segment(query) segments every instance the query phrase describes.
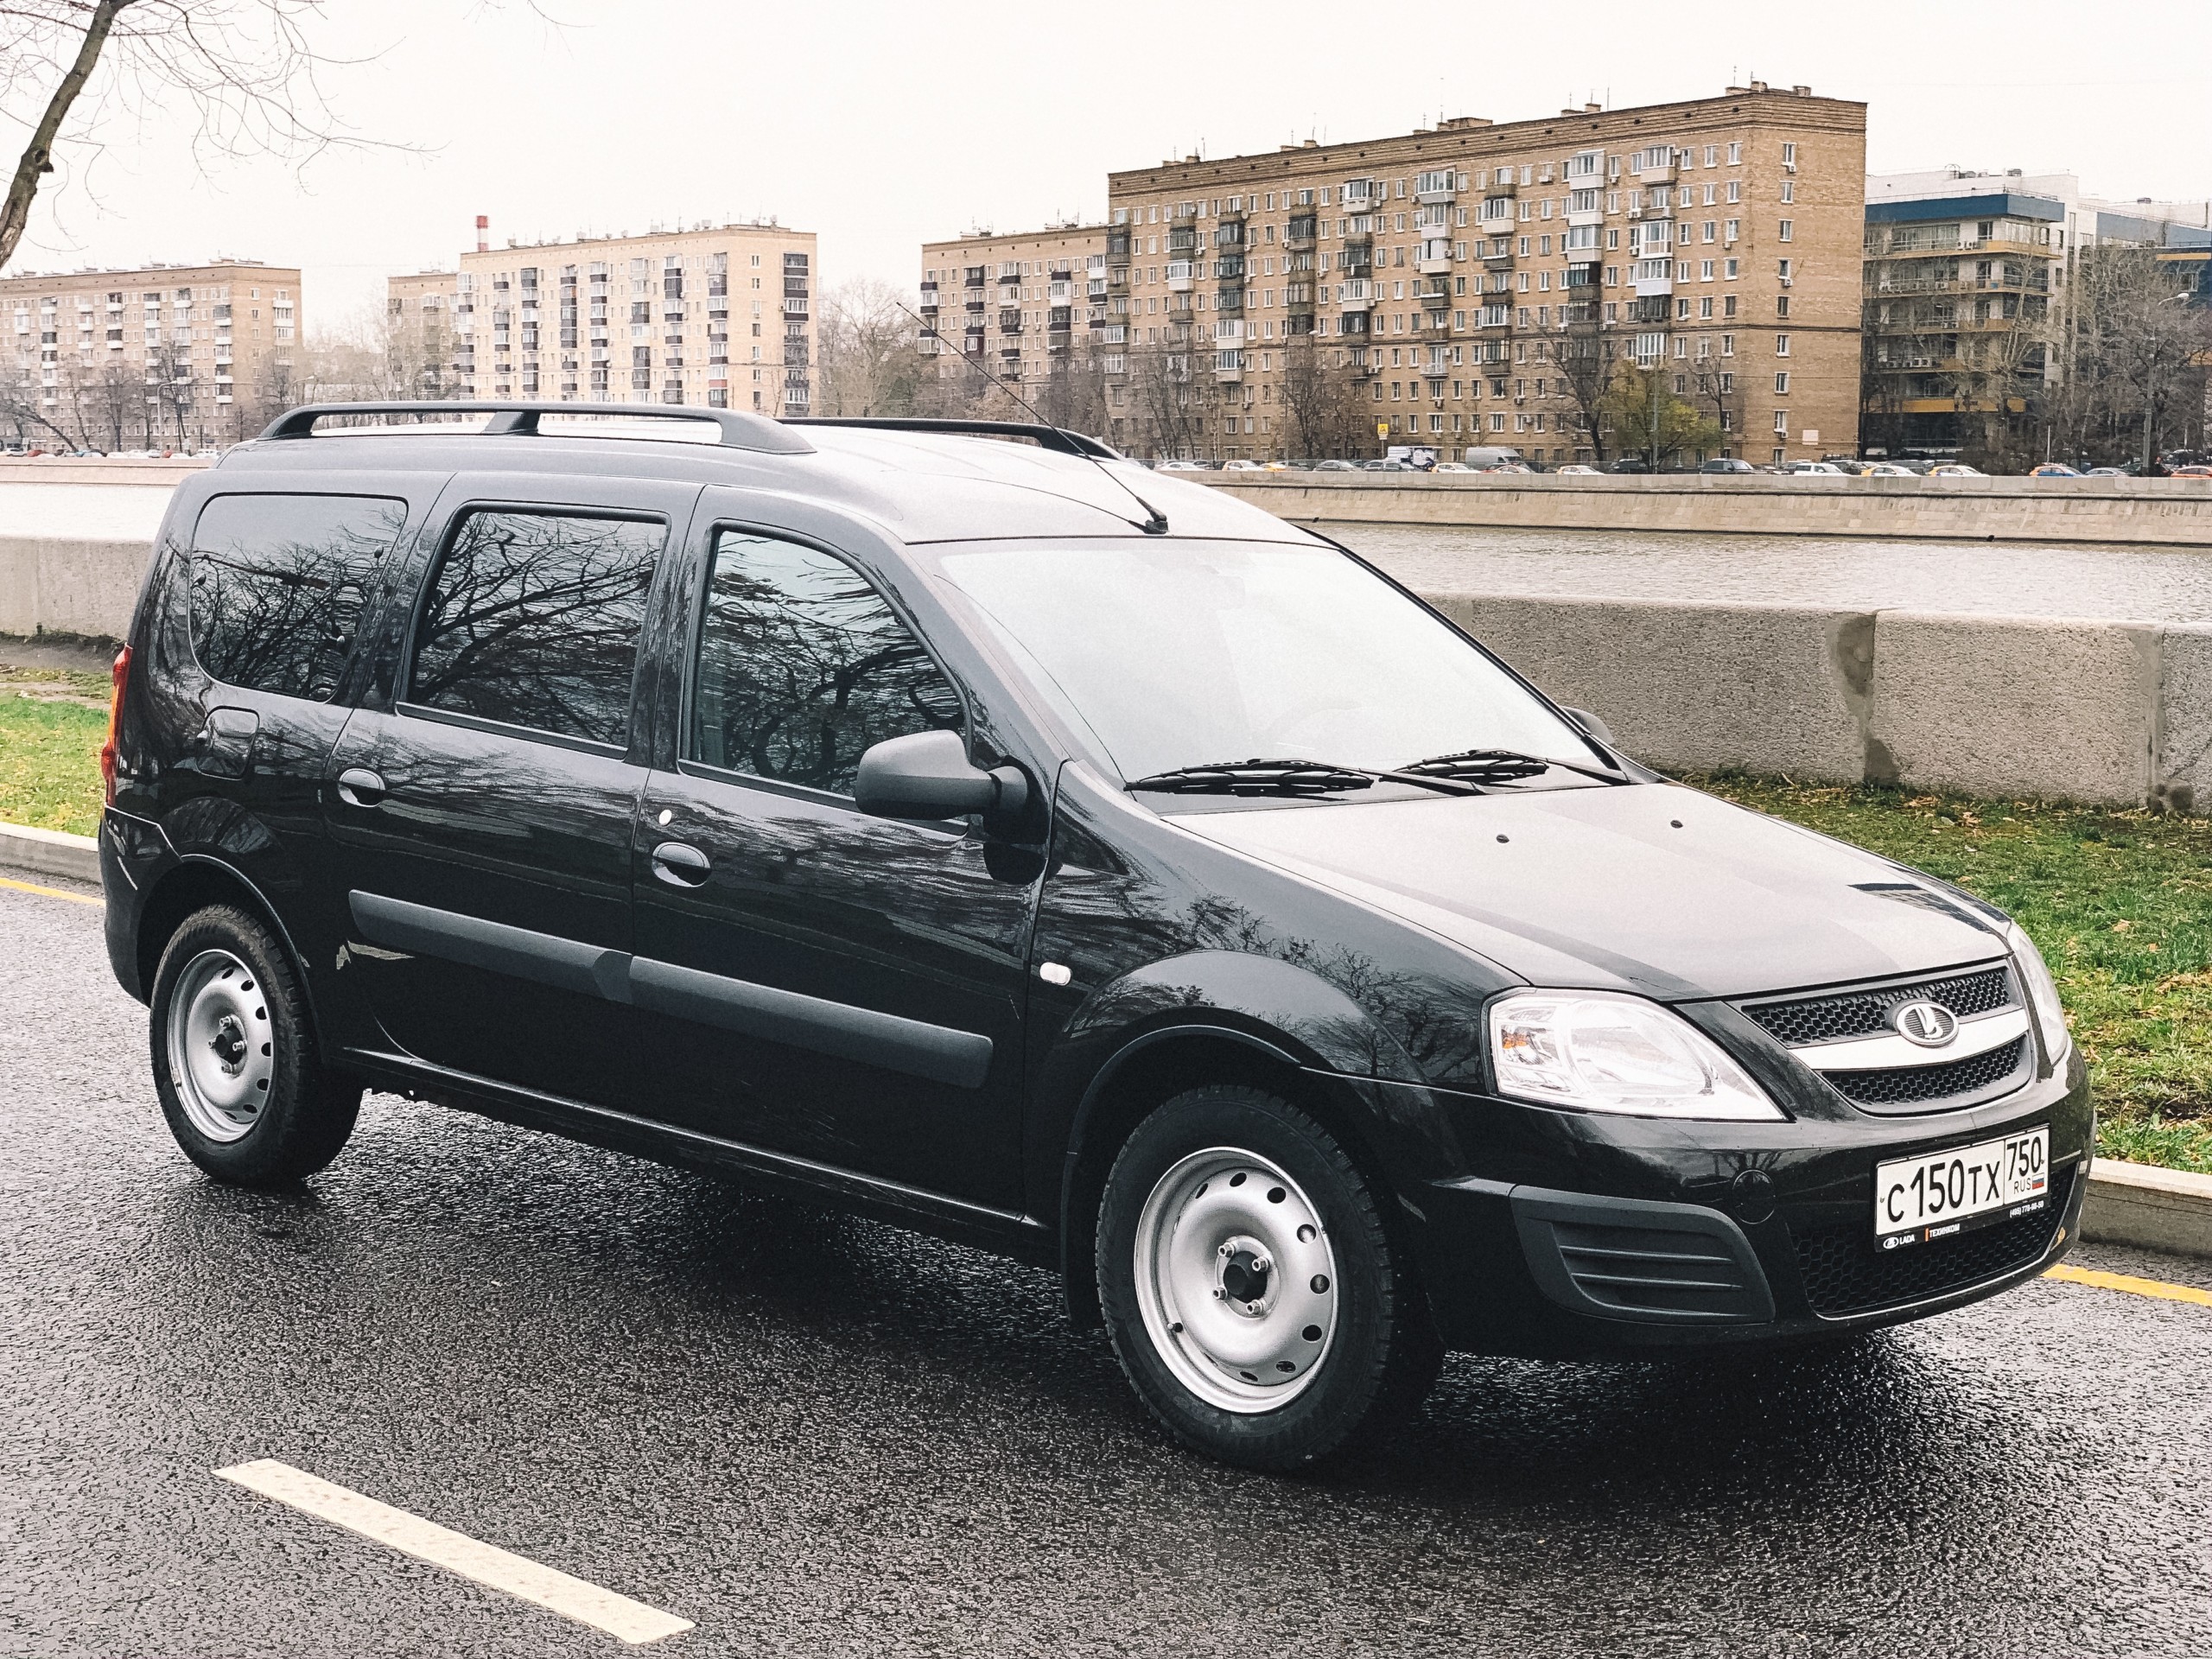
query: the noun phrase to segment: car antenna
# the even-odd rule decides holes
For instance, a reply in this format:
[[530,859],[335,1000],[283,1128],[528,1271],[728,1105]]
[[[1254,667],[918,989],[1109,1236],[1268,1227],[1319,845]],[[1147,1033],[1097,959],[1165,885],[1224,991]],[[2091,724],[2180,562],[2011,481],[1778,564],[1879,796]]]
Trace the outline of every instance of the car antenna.
[[[1169,527],[1166,514],[1107,467],[1103,460],[1071,442],[1071,447],[1097,467],[1103,474],[1147,512],[1146,519],[1128,521],[1148,535],[1167,535]],[[1016,391],[997,377],[980,356],[972,359],[974,365],[989,381],[1032,416],[1038,424],[1072,441],[1077,436],[1045,417]],[[935,327],[903,302],[894,300],[899,309],[918,323],[928,337],[942,339]]]

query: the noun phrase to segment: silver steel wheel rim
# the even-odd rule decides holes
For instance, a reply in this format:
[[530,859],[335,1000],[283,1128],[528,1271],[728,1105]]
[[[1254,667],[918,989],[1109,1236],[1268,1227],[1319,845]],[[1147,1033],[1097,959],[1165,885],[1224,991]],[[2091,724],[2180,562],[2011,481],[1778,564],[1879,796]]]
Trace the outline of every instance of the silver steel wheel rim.
[[1216,1147],[1185,1156],[1159,1178],[1138,1218],[1135,1246],[1135,1281],[1141,1318],[1154,1350],[1179,1382],[1207,1404],[1243,1415],[1279,1409],[1302,1394],[1319,1374],[1332,1343],[1339,1292],[1333,1249],[1321,1217],[1295,1181],[1272,1162],[1246,1150]]
[[224,950],[209,950],[192,958],[180,975],[169,1002],[167,1048],[172,1082],[186,1116],[194,1129],[214,1142],[233,1142],[250,1133],[266,1109],[274,1071],[273,1038],[259,976],[237,957]]

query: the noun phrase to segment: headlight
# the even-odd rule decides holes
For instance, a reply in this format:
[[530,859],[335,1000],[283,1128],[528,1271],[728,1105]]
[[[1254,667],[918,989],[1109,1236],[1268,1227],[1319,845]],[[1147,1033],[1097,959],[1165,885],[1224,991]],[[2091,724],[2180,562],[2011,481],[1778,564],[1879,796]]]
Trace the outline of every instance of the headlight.
[[2044,1048],[2054,1069],[2066,1058],[2070,1047],[2070,1038],[2061,999],[2055,980],[2037,947],[2016,924],[2007,923],[2006,936],[2014,965],[2024,988],[2042,1038]]
[[1622,994],[1529,990],[1505,995],[1492,1005],[1490,1018],[1491,1054],[1499,1090],[1515,1097],[1583,1109],[1656,1117],[1732,1120],[1779,1120],[1784,1116],[1762,1090],[1715,1044],[1678,1015],[1646,999]]

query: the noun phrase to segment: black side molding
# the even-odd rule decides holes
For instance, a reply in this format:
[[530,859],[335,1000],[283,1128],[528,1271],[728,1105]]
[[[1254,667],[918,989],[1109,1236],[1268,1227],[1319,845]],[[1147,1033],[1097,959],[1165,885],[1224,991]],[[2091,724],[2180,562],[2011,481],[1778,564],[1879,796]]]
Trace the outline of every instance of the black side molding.
[[636,957],[630,964],[631,1000],[642,1007],[768,1040],[895,1071],[965,1089],[980,1088],[988,1071],[995,1045],[986,1037],[650,959]]
[[628,954],[448,911],[353,890],[348,902],[355,924],[370,942],[390,948],[436,957],[618,1002],[630,1002]]
[[354,923],[369,943],[467,965],[803,1049],[969,1090],[982,1087],[990,1067],[995,1043],[984,1036],[714,974],[385,896],[353,891],[348,899]]

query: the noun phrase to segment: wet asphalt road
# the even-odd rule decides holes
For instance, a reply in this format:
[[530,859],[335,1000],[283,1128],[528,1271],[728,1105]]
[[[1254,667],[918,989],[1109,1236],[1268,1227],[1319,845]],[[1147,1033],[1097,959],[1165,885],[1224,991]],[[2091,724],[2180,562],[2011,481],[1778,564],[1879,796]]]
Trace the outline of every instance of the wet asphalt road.
[[[213,1468],[272,1457],[697,1622],[654,1650],[673,1654],[1982,1655],[2203,1654],[2212,1642],[2212,1311],[2044,1281],[1966,1313],[1819,1356],[1662,1365],[1553,1366],[1455,1358],[1419,1423],[1386,1450],[1313,1479],[1268,1478],[1211,1466],[1170,1447],[1139,1414],[1103,1341],[1068,1331],[1046,1275],[886,1227],[751,1198],[708,1180],[461,1116],[377,1096],[340,1163],[299,1195],[250,1195],[210,1185],[173,1149],[151,1100],[142,1012],[111,984],[92,908],[0,888],[0,1654],[50,1656],[589,1655],[626,1650],[609,1637],[401,1557],[211,1477]],[[2209,1284],[2204,1265],[2090,1249],[2087,1263]]]

